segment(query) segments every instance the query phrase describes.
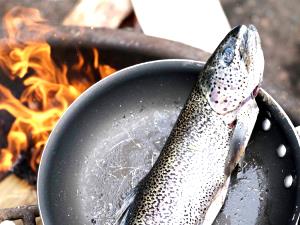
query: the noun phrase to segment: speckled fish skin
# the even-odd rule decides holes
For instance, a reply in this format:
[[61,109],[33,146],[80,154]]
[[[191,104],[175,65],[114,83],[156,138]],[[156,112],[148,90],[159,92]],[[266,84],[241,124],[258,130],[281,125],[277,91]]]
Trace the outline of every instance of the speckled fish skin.
[[[233,29],[224,39],[207,62],[202,71],[196,84],[155,164],[146,177],[142,180],[137,188],[137,193],[133,202],[130,207],[125,219],[125,225],[156,225],[160,224],[179,225],[203,224],[206,219],[206,215],[210,207],[216,199],[218,193],[224,186],[230,174],[242,156],[249,138],[242,139],[244,134],[250,135],[258,113],[252,117],[254,122],[248,127],[248,133],[243,134],[243,129],[247,125],[247,117],[251,117],[252,112],[258,111],[253,95],[262,80],[263,67],[264,61],[258,33],[253,25],[248,26],[243,25]],[[232,149],[234,137],[242,140],[235,140],[240,150]],[[235,130],[241,129],[242,133],[235,135]],[[214,217],[208,220],[213,221]],[[241,148],[240,143],[244,144]]]

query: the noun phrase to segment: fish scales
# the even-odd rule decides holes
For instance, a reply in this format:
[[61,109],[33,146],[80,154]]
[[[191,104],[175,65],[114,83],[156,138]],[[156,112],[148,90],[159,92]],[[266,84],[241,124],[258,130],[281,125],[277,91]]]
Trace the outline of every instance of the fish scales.
[[185,105],[182,110],[174,127],[153,167],[135,189],[136,194],[123,219],[121,224],[130,225],[151,225],[158,224],[181,225],[208,225],[212,224],[225,199],[230,179],[230,175],[234,168],[243,156],[257,117],[258,109],[254,97],[257,95],[262,78],[264,65],[263,53],[261,48],[259,36],[256,29],[253,25],[246,26],[242,25],[233,29],[222,41],[205,65]]
[[[215,171],[211,171],[207,164],[216,164],[225,165],[232,129],[220,120],[220,115],[214,112],[204,99],[197,86],[193,91],[189,100],[182,111],[179,119],[153,169],[141,184],[141,191],[137,196],[134,203],[137,206],[148,212],[140,214],[139,211],[132,211],[131,218],[135,219],[128,224],[141,224],[145,221],[150,221],[152,217],[161,218],[157,221],[153,221],[153,224],[196,224],[202,218],[204,218],[206,210],[201,210],[208,208],[210,204],[209,196],[213,197],[221,186],[225,181],[223,166],[217,167]],[[222,151],[214,152],[215,149],[219,149]],[[202,116],[204,115],[210,115],[210,117]],[[196,147],[202,145],[201,149]],[[199,155],[198,151],[203,151]],[[199,218],[194,216],[199,214]],[[178,219],[176,215],[180,215]]]

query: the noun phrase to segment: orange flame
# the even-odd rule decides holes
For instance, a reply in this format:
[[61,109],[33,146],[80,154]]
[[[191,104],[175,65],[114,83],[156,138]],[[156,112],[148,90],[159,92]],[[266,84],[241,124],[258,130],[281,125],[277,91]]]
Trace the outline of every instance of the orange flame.
[[[1,149],[0,162],[0,171],[6,171],[10,169],[23,151],[32,151],[32,157],[30,163],[31,168],[36,171],[38,166],[43,148],[51,131],[59,118],[66,109],[79,95],[96,81],[92,71],[92,66],[98,72],[102,78],[116,71],[111,66],[99,64],[99,54],[97,49],[93,49],[94,61],[85,66],[86,63],[83,56],[79,52],[78,63],[69,67],[65,64],[59,67],[55,63],[51,57],[51,46],[43,39],[46,34],[54,29],[45,23],[38,10],[17,7],[6,14],[3,20],[3,25],[7,34],[6,37],[0,40],[0,66],[3,71],[7,71],[9,78],[13,80],[17,78],[22,80],[25,87],[20,97],[16,98],[9,89],[0,84],[0,110],[6,110],[16,118],[11,127],[7,137],[7,147]],[[73,77],[68,75],[74,72],[80,73],[80,76]],[[25,39],[23,34],[27,35]]]

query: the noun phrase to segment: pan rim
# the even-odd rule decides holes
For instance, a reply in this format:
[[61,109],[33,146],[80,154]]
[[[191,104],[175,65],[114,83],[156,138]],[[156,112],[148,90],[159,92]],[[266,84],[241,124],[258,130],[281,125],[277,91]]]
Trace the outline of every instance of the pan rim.
[[[70,113],[71,115],[75,108],[76,109],[77,105],[86,99],[92,93],[105,86],[111,85],[113,83],[122,81],[123,77],[123,74],[140,68],[149,65],[157,66],[158,67],[163,64],[167,65],[169,63],[170,65],[174,63],[189,64],[196,64],[202,67],[205,63],[204,62],[186,59],[165,59],[161,60],[156,60],[143,63],[135,65],[122,69],[107,77],[101,80],[94,84],[81,94],[67,109],[62,115],[56,124],[54,128],[50,134],[45,146],[44,150],[42,154],[37,179],[37,197],[41,220],[42,220],[43,224],[48,220],[49,213],[48,209],[45,198],[46,194],[43,188],[45,181],[46,177],[42,171],[47,170],[47,162],[51,153],[48,149],[55,134],[60,128],[60,125]],[[291,130],[293,134],[292,135],[300,147],[300,140],[296,132],[295,128],[293,124],[285,112],[282,108],[265,90],[261,89],[259,96],[267,99],[269,102],[274,105],[274,109],[282,115],[288,126]],[[294,212],[297,217],[295,220],[296,223],[291,224],[297,224],[300,214],[299,210]],[[300,198],[298,194],[296,197],[296,206],[298,206],[300,202]],[[300,168],[300,165],[296,165],[298,172]],[[299,182],[297,179],[297,186],[299,186]]]
[[51,141],[56,132],[60,129],[60,125],[66,116],[67,118],[69,113],[70,115],[75,107],[76,108],[78,104],[82,101],[90,94],[103,86],[109,85],[113,82],[118,82],[123,77],[122,74],[132,70],[138,69],[139,67],[143,67],[148,65],[166,63],[175,63],[173,62],[192,64],[198,64],[203,66],[206,62],[187,59],[164,59],[160,60],[155,60],[134,65],[127,67],[117,71],[92,85],[82,93],[81,93],[79,97],[72,102],[59,119],[55,125],[48,138],[43,151],[41,157],[37,178],[37,201],[41,219],[43,224],[46,224],[45,221],[47,209],[43,204],[42,196],[46,196],[42,187],[45,182],[42,180],[46,179],[42,171],[46,169],[44,165],[45,165],[49,154],[52,153],[47,150],[49,145],[51,145]]

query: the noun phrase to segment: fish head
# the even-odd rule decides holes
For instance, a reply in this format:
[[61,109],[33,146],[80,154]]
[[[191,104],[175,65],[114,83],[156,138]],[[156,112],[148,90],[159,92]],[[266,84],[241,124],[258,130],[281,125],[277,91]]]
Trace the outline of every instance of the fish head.
[[209,59],[204,67],[199,79],[202,92],[206,97],[213,110],[219,114],[223,115],[237,111],[250,98],[254,98],[258,93],[259,88],[262,81],[264,66],[264,58],[259,35],[255,27],[252,25],[247,26],[241,25],[230,31],[216,49]]

